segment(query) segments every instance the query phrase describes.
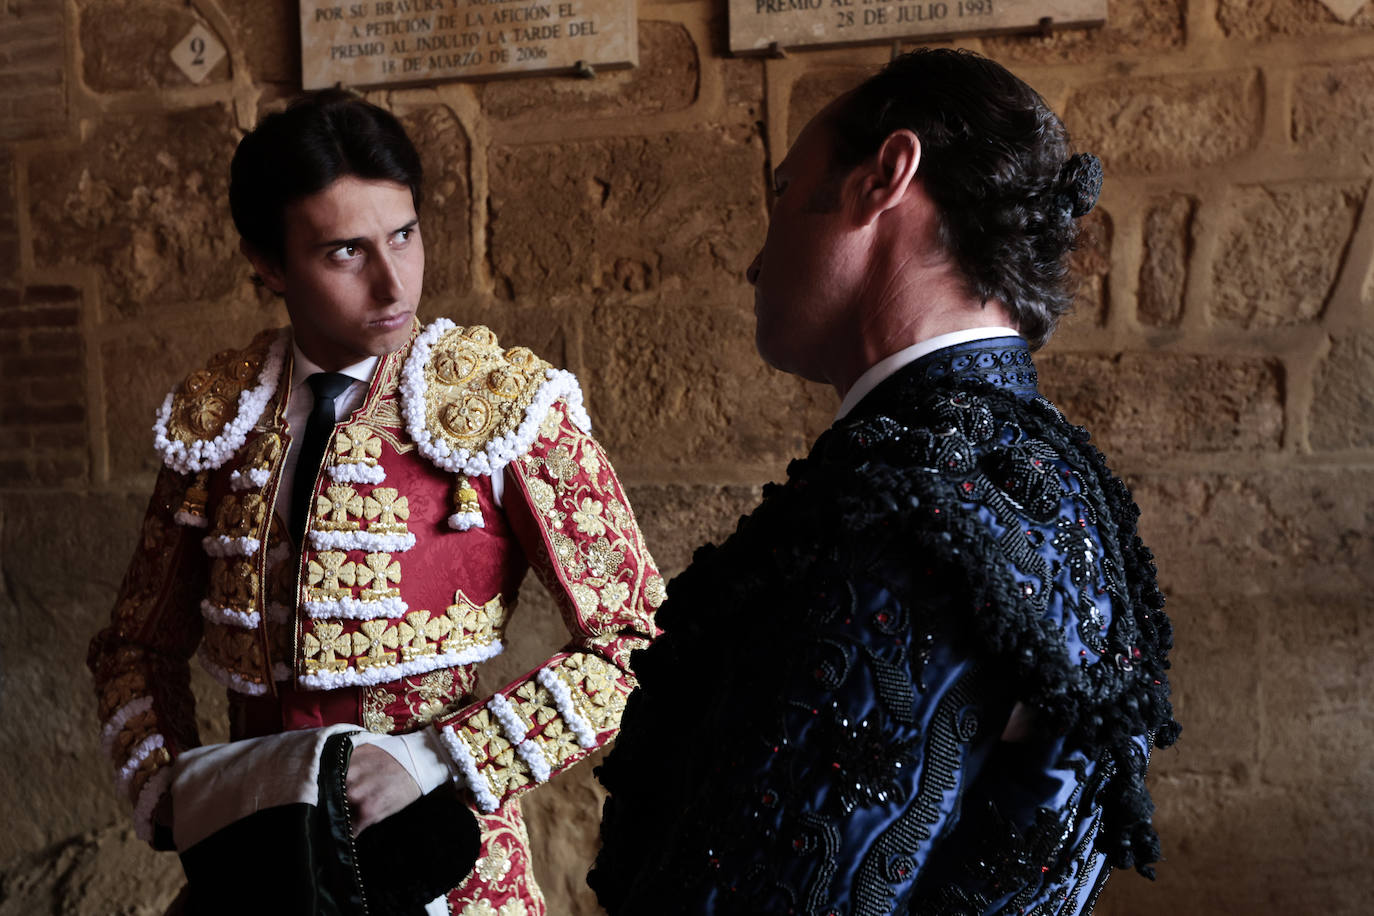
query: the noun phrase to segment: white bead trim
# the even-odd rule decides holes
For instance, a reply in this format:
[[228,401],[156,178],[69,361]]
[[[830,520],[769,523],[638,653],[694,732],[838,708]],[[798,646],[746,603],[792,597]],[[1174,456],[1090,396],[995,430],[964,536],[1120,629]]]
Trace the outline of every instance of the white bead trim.
[[195,440],[189,443],[169,439],[167,432],[176,390],[167,395],[158,412],[154,427],[155,447],[167,467],[182,474],[219,468],[243,445],[249,432],[276,391],[282,371],[289,331],[284,329],[270,347],[259,374],[256,387],[241,392],[238,399],[238,413],[215,438],[208,440]]
[[203,618],[208,621],[222,625],[244,629],[256,629],[261,619],[260,615],[256,610],[247,612],[241,611],[231,608],[217,605],[205,598],[201,603],[200,608]]
[[244,536],[238,537],[223,535],[210,535],[202,539],[202,545],[207,555],[214,557],[251,556],[257,553],[261,546],[261,541],[256,538]]
[[466,744],[457,734],[453,726],[449,725],[439,729],[439,735],[463,781],[472,792],[479,810],[487,814],[495,812],[499,806],[499,801],[491,791],[487,781],[478,770],[476,762]]
[[577,711],[569,688],[551,668],[541,668],[536,676],[538,683],[550,692],[557,708],[565,723],[574,733],[580,745],[585,749],[594,749],[597,745],[596,731],[589,722]]
[[203,646],[198,655],[201,665],[212,678],[228,689],[250,696],[261,696],[268,693],[267,685],[249,680],[241,675],[230,671],[209,660]]
[[517,753],[526,764],[537,782],[547,782],[551,775],[550,765],[542,750],[534,741],[527,737],[527,729],[520,720],[509,700],[504,695],[497,693],[492,696],[485,706],[497,718],[508,741],[514,746]]
[[161,734],[154,733],[147,736],[134,748],[125,762],[118,770],[116,776],[116,782],[122,795],[127,793],[134,776],[142,762],[157,749],[164,747],[165,741]]
[[309,616],[317,618],[340,618],[364,620],[384,618],[401,618],[410,607],[404,600],[398,597],[389,597],[373,600],[360,600],[349,596],[335,600],[306,601],[303,605],[304,609]]
[[399,553],[411,549],[417,541],[414,533],[394,534],[374,534],[364,531],[326,531],[314,530],[309,533],[311,547],[318,551],[333,550]]
[[149,696],[143,696],[133,700],[118,709],[104,725],[101,730],[101,744],[106,755],[111,757],[116,738],[128,721],[148,711],[153,705],[153,699]]
[[385,470],[379,465],[371,466],[359,463],[336,463],[328,469],[329,476],[336,482],[378,484],[384,481],[386,477]]
[[402,370],[400,389],[403,416],[408,431],[420,452],[438,467],[456,473],[491,476],[528,451],[534,443],[544,418],[556,400],[565,399],[569,418],[585,432],[591,433],[591,424],[583,405],[583,394],[574,375],[564,369],[546,369],[546,380],[537,391],[516,431],[492,438],[476,453],[463,449],[454,450],[449,444],[431,433],[425,422],[427,385],[423,371],[430,361],[434,344],[446,333],[457,326],[450,320],[441,317],[424,329],[416,339]]
[[485,528],[483,515],[480,510],[471,512],[462,512],[451,514],[447,520],[450,527],[459,531],[465,531],[474,528]]
[[297,677],[297,686],[312,690],[325,690],[348,686],[370,686],[439,669],[471,664],[492,658],[501,653],[504,647],[498,639],[487,644],[469,647],[461,651],[425,656],[398,664],[372,667],[359,671],[351,668],[340,672],[321,672]]
[[184,527],[203,528],[208,527],[209,522],[207,518],[201,515],[197,515],[183,510],[179,510],[174,514],[173,518],[176,523]]
[[145,842],[152,842],[154,832],[153,813],[162,797],[169,789],[173,774],[171,766],[164,766],[150,776],[141,790],[133,814],[133,818],[136,836]]
[[230,476],[230,486],[233,491],[240,491],[250,489],[259,489],[265,486],[271,478],[271,470],[267,468],[251,468],[244,470],[234,470]]

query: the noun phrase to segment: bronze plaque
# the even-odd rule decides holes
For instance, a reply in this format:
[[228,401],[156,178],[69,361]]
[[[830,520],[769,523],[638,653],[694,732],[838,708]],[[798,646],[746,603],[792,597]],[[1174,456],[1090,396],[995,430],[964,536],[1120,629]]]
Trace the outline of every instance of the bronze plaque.
[[637,65],[637,14],[634,0],[375,0],[337,3],[325,0],[301,0],[302,87],[308,90],[340,84],[355,87],[417,83],[555,71],[576,72],[583,67],[612,68]]
[[836,45],[963,34],[980,34],[1070,26],[1098,25],[1106,20],[1107,0],[729,0],[729,49],[736,53],[761,53],[792,47]]

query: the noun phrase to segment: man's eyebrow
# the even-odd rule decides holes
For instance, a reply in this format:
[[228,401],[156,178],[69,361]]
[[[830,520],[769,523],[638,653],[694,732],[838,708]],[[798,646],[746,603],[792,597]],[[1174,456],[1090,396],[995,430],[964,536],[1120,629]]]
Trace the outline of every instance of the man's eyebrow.
[[[348,246],[356,247],[366,241],[365,237],[353,237],[351,238],[338,238],[320,242],[312,247],[332,249]],[[418,225],[418,216],[400,227],[391,231],[390,235],[413,229]]]

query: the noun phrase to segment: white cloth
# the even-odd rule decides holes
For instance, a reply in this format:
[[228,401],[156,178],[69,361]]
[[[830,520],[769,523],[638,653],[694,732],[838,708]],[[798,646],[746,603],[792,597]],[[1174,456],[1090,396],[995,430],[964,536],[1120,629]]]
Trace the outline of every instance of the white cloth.
[[881,383],[907,365],[922,357],[939,349],[973,341],[1001,337],[1019,337],[1018,331],[1007,327],[990,326],[962,330],[936,336],[900,350],[880,360],[868,368],[854,383],[844,397],[836,417],[837,421],[846,416],[869,393]]

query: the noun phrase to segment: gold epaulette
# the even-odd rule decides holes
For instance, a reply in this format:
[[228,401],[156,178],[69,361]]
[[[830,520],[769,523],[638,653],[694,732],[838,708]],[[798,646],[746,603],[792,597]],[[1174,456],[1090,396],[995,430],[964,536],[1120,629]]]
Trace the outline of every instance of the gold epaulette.
[[402,413],[407,429],[422,454],[443,469],[468,475],[493,474],[529,450],[538,435],[542,421],[556,400],[565,400],[570,417],[585,430],[590,430],[577,380],[569,371],[556,369],[524,347],[502,349],[494,333],[482,325],[464,328],[441,318],[425,328],[417,338],[401,374]]
[[275,393],[281,376],[289,331],[270,329],[257,334],[247,348],[226,350],[213,356],[205,367],[192,373],[166,397],[158,413],[154,428],[155,446],[166,466],[182,473],[200,472],[220,467],[243,445],[247,435]]

